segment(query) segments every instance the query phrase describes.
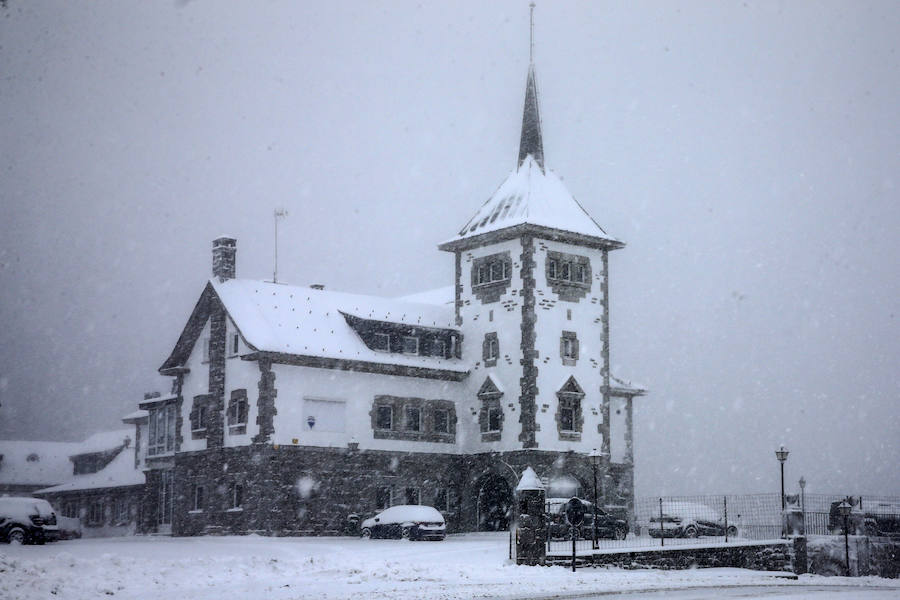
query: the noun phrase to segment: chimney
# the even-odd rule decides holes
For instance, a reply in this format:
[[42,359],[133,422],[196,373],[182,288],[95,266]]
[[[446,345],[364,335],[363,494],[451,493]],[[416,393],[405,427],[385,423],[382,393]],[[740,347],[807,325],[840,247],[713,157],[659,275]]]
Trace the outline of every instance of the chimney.
[[311,284],[309,287],[312,289],[319,290],[323,290],[325,289],[325,285],[323,284]]
[[214,277],[218,277],[220,282],[235,278],[236,239],[226,236],[221,236],[213,241],[213,253],[212,272]]
[[161,397],[161,393],[158,391],[155,391],[151,392],[145,392],[144,395],[144,401],[148,400]]

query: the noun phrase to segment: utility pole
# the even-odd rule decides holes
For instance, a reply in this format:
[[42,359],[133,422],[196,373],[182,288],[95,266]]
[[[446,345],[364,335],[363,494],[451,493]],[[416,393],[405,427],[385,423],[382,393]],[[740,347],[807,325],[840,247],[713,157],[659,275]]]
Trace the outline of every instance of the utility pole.
[[283,208],[276,208],[274,211],[274,258],[273,279],[273,283],[277,283],[278,255],[278,222],[279,218],[285,218],[289,213]]

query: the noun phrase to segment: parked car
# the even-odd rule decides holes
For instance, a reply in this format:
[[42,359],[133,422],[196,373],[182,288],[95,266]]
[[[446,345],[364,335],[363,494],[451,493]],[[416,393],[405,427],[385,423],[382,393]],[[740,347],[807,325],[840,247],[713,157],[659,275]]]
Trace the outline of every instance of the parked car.
[[29,543],[40,544],[58,539],[59,534],[55,512],[46,500],[28,497],[0,497],[0,540],[13,544],[22,544]]
[[[547,502],[548,518],[548,535],[551,540],[571,539],[571,526],[566,522],[565,508],[570,498],[549,498]],[[596,507],[597,521],[597,534],[598,538],[622,540],[627,536],[628,526],[626,521],[612,515],[604,509]],[[578,530],[578,536],[583,539],[593,539],[594,520],[594,504],[584,499],[579,499],[585,507],[584,520]]]
[[444,519],[440,512],[433,507],[421,505],[398,505],[389,508],[362,522],[361,527],[361,534],[363,538],[401,538],[413,540],[444,540],[446,528]]
[[733,524],[728,524],[727,531],[724,517],[718,510],[701,503],[682,501],[669,501],[662,504],[662,516],[658,515],[650,517],[649,535],[653,537],[672,537],[695,538],[701,536],[733,536],[738,535],[738,528]]

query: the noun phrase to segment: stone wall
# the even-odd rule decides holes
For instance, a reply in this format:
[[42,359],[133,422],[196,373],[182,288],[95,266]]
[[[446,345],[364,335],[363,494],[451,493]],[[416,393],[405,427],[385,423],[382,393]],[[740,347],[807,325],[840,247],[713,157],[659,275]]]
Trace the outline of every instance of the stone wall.
[[699,548],[695,547],[683,548],[675,547],[624,553],[601,553],[593,555],[594,565],[614,566],[627,569],[684,569],[708,567],[725,567],[742,568],[765,571],[793,571],[794,548],[792,541],[786,540],[782,542],[734,545]]
[[[518,475],[529,465],[541,476],[552,477],[556,474],[567,474],[577,478],[585,491],[592,487],[592,471],[588,458],[572,453],[529,451],[460,455],[259,444],[180,453],[175,456],[175,504],[173,530],[174,535],[200,535],[208,533],[258,533],[270,535],[333,535],[356,533],[348,525],[348,517],[353,514],[369,517],[380,509],[377,503],[379,489],[391,488],[394,504],[404,504],[407,487],[418,489],[421,504],[433,505],[438,489],[446,489],[449,500],[447,507],[441,507],[450,532],[478,530],[478,494],[486,481],[506,481],[511,501]],[[606,504],[624,503],[616,491],[631,486],[631,469],[613,469],[605,479],[609,484]],[[203,508],[194,509],[193,488],[198,485],[205,487]],[[231,505],[234,484],[243,487],[240,510]]]

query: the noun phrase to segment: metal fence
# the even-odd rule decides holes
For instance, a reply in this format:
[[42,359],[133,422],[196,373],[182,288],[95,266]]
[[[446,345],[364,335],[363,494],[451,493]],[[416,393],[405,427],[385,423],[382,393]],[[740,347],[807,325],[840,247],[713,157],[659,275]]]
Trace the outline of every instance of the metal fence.
[[[573,551],[573,535],[576,555],[587,555],[597,551],[628,551],[642,548],[693,545],[712,546],[782,538],[784,534],[843,535],[843,519],[835,508],[846,499],[853,506],[847,521],[849,535],[885,536],[900,537],[900,497],[886,496],[857,496],[814,494],[786,497],[788,515],[783,521],[781,496],[773,494],[672,496],[637,497],[632,517],[624,507],[597,507],[585,500],[585,520],[579,527],[572,528],[565,521],[565,504],[557,500],[548,502],[546,509],[548,532],[547,555],[571,555]],[[596,507],[597,519],[592,518]]]
[[[808,535],[843,535],[845,527],[849,535],[863,535],[871,537],[900,537],[900,497],[867,495],[859,496],[841,495],[812,494],[799,497],[800,509],[803,514],[803,531]],[[851,507],[846,519],[839,514],[838,506],[844,501]]]
[[629,519],[627,514],[602,511],[597,520],[597,539],[594,541],[594,521],[590,518],[593,508],[589,503],[585,523],[579,528],[564,527],[564,513],[548,509],[548,554],[572,554],[572,533],[577,536],[575,541],[576,553],[584,553],[595,550],[624,550],[646,547],[659,547],[698,544],[726,544],[749,540],[778,539],[782,535],[780,497],[776,494],[758,494],[754,495],[716,495],[649,497],[636,498],[633,519]]

